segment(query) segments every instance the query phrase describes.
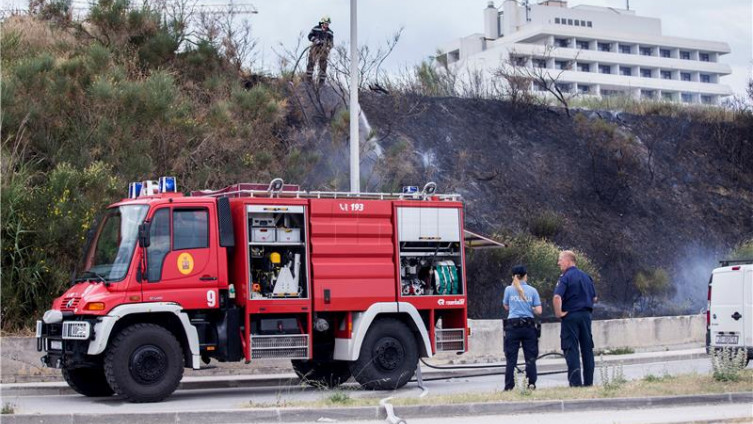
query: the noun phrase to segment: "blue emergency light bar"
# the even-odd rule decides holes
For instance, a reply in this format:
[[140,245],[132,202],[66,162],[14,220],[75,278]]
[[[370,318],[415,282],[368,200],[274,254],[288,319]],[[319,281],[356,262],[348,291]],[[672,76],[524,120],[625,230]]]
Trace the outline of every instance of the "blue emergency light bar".
[[148,196],[163,193],[177,193],[177,182],[175,177],[160,177],[158,182],[151,180],[146,180],[142,182],[133,182],[129,183],[128,198],[134,199],[143,196]]
[[128,198],[129,198],[133,199],[138,197],[141,193],[142,187],[142,183],[140,182],[131,182],[130,184],[129,182],[129,187]]
[[175,177],[159,177],[159,192],[162,193],[169,193],[167,192],[173,193],[177,192],[177,185]]
[[418,187],[416,186],[403,186],[402,189],[402,193],[405,194],[413,194],[418,193]]

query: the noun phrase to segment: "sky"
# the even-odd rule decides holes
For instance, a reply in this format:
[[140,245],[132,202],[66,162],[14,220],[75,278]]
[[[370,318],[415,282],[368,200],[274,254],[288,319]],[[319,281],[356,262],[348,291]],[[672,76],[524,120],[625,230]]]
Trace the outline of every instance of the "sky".
[[[458,38],[483,31],[483,10],[489,0],[358,0],[358,45],[368,44],[372,49],[384,44],[398,29],[404,28],[402,38],[382,68],[394,72],[413,66],[430,57],[438,48]],[[722,56],[721,61],[730,65],[734,73],[721,79],[722,83],[729,85],[736,94],[743,94],[753,66],[753,0],[629,0],[631,9],[641,16],[661,18],[663,35],[728,42],[733,53]],[[278,68],[277,51],[281,51],[280,43],[292,50],[301,33],[306,34],[322,15],[330,15],[337,43],[348,42],[350,30],[349,20],[350,0],[233,0],[237,4],[253,4],[259,12],[254,15],[243,15],[250,20],[253,35],[258,41],[257,62],[254,68],[274,73]],[[569,7],[583,4],[624,8],[627,0],[569,0]],[[231,0],[198,0],[200,4],[227,4]],[[7,3],[25,6],[28,0],[11,0]],[[502,0],[495,0],[495,5],[499,7]]]

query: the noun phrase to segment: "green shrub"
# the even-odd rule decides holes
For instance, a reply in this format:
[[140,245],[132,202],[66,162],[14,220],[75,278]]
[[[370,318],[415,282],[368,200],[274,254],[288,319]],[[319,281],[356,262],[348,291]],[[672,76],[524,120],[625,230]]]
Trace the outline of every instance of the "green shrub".
[[564,221],[561,215],[553,211],[546,210],[534,216],[528,223],[529,230],[535,237],[548,239],[554,237],[561,231]]

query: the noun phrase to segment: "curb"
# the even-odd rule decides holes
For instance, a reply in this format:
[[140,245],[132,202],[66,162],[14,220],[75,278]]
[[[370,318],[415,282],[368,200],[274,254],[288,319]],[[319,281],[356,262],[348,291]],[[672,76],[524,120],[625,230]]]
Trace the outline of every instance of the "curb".
[[[285,386],[294,386],[299,384],[299,378],[293,374],[287,372],[283,374],[258,376],[219,375],[208,377],[189,377],[180,382],[178,390],[272,387]],[[0,393],[1,397],[21,396],[66,395],[77,394],[66,383],[62,382],[4,384],[0,385]],[[604,363],[628,365],[661,361],[691,360],[708,357],[705,353],[690,353],[674,354],[661,356],[622,358],[618,355],[604,357]],[[472,377],[491,373],[495,368],[490,367],[477,370],[432,370],[424,367],[423,375],[425,380],[432,379],[448,379],[462,377]],[[538,366],[539,373],[563,371],[564,360],[558,360],[554,363],[544,359]],[[485,364],[465,364],[473,366],[480,366]],[[452,366],[454,365],[437,365],[439,367]]]
[[[58,415],[36,414],[2,415],[5,424],[100,424],[104,422],[112,424],[130,424],[134,422],[140,422],[152,424],[174,424],[190,422],[200,422],[204,424],[229,424],[255,422],[292,422],[311,421],[385,419],[386,415],[382,407],[369,407],[305,409],[301,408],[248,409],[230,410],[140,413],[104,414],[70,414]],[[406,406],[397,408],[400,418],[439,417],[518,414],[525,413],[569,412],[610,409],[628,409],[708,404],[718,405],[724,403],[753,403],[753,393],[743,392],[739,393],[655,397],[548,401],[476,403],[461,404]]]

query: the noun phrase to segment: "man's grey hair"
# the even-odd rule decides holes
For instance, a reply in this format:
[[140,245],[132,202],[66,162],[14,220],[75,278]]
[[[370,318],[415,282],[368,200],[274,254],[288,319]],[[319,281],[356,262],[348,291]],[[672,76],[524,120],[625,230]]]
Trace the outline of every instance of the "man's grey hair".
[[577,263],[577,257],[575,253],[571,250],[565,250],[560,253],[560,257],[566,258],[574,263]]

